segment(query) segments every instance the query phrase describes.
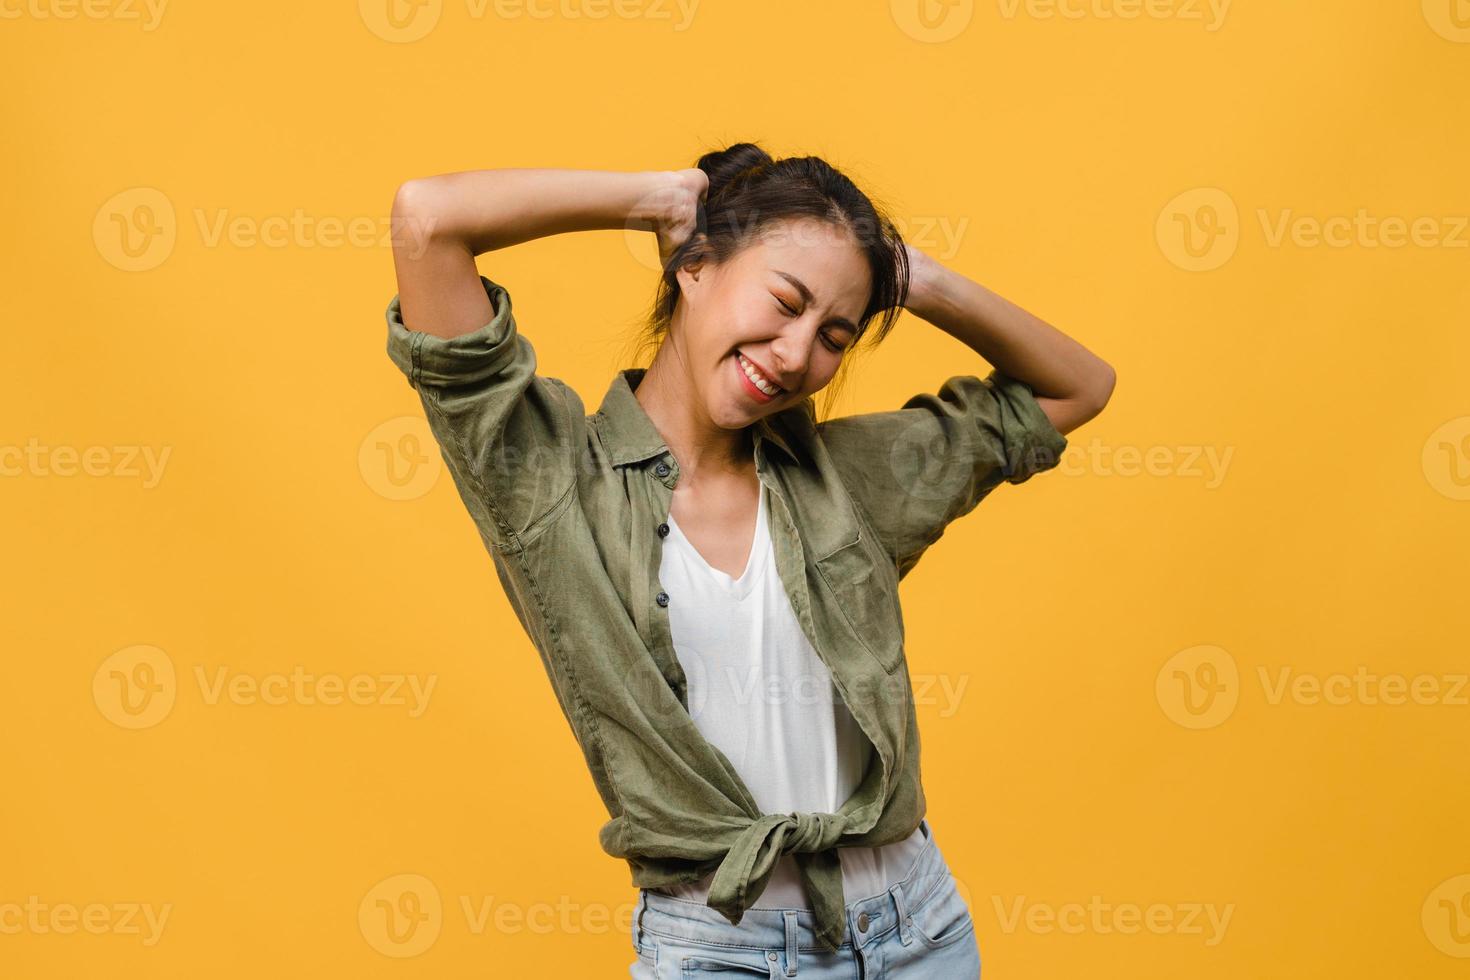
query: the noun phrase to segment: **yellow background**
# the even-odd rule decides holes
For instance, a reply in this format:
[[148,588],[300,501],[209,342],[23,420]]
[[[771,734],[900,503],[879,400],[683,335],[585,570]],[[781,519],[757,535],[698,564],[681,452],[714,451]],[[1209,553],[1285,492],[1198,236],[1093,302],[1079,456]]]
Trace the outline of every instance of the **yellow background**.
[[[673,170],[726,143],[754,138],[775,154],[819,153],[895,208],[915,244],[1073,335],[1118,368],[1117,393],[1053,472],[997,493],[949,531],[902,586],[933,829],[973,911],[987,978],[1462,977],[1470,966],[1470,766],[1464,607],[1470,460],[1470,232],[1465,229],[1470,10],[1465,1],[1232,3],[1220,18],[1195,0],[1161,2],[1128,19],[1103,0],[1072,0],[1069,18],[1040,5],[701,2],[688,18],[664,1],[476,9],[464,0],[397,10],[373,2],[170,4],[150,29],[144,8],[102,5],[67,19],[58,0],[4,8],[6,348],[0,397],[0,513],[4,517],[0,974],[8,978],[624,976],[630,959],[628,870],[597,847],[604,812],[542,670],[432,445],[406,492],[384,466],[422,409],[385,352],[384,310],[395,291],[385,217],[397,184],[417,175],[506,166]],[[596,407],[654,289],[651,243],[608,231],[543,240],[481,257],[480,270],[508,287],[542,365]],[[909,315],[848,383],[841,411],[883,410],[984,362]],[[428,708],[211,695],[214,678],[289,676],[297,668],[316,677],[434,678]],[[1340,248],[1271,232],[1284,215],[1324,222],[1358,214],[1428,220],[1422,241],[1395,248],[1356,230]],[[408,943],[373,933],[378,898],[422,886],[442,902]],[[1334,705],[1275,688],[1280,676],[1325,680],[1361,671],[1380,677]],[[97,916],[101,935],[20,921],[31,902]],[[1439,683],[1438,695],[1373,704],[1387,675]],[[118,701],[119,677],[156,685],[153,719]],[[1126,903],[1174,916],[1172,925],[1120,932]],[[158,480],[130,474],[125,449],[165,452]],[[169,912],[160,936],[122,918],[129,903]],[[379,229],[354,243],[332,237],[323,220]],[[67,450],[93,453],[92,473],[67,474]],[[1114,910],[1047,927],[1093,900]],[[310,228],[265,241],[296,214]],[[1231,916],[1219,933],[1191,905]]]

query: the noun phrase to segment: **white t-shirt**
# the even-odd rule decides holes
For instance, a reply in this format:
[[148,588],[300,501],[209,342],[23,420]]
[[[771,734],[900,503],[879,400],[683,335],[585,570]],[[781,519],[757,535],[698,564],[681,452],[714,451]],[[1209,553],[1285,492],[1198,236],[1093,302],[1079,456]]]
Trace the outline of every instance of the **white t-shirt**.
[[[704,737],[727,756],[752,793],[762,813],[835,812],[857,790],[873,749],[834,685],[830,672],[801,630],[779,576],[768,521],[767,489],[762,485],[753,542],[746,568],[738,578],[714,568],[701,556],[670,515],[662,550],[660,585],[671,598],[668,608],[675,651],[687,677],[690,715]],[[839,847],[846,902],[878,895],[908,874],[925,840],[922,823],[906,840],[878,847]],[[782,854],[765,890],[751,908],[811,908],[801,884],[794,854]],[[658,889],[679,898],[703,903],[713,874],[695,882]]]

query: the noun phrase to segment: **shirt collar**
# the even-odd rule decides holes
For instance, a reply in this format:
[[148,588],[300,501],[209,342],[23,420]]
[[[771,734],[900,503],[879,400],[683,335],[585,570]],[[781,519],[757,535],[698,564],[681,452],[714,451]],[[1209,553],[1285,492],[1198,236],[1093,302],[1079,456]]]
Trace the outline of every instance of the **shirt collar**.
[[[644,460],[667,451],[668,447],[635,395],[634,390],[646,372],[647,368],[627,368],[616,373],[598,410],[605,420],[602,428],[603,438],[613,464],[619,466]],[[755,423],[755,440],[758,452],[763,441],[768,440],[793,459],[798,459],[788,439],[771,420],[791,411],[800,411],[800,406],[763,417]]]

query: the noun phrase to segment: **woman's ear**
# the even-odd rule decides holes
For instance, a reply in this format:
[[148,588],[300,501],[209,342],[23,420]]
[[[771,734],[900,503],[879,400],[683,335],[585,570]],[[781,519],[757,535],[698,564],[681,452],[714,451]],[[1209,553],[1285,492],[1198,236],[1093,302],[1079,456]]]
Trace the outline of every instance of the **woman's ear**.
[[705,264],[702,259],[696,259],[681,266],[676,272],[676,278],[680,285],[681,293],[687,294],[697,288],[707,270]]

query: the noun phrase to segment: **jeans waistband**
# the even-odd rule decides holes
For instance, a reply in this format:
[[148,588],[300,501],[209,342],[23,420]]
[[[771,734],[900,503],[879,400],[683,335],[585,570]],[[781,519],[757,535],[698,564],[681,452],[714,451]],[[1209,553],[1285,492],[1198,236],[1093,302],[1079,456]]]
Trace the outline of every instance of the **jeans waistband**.
[[[815,914],[807,909],[752,908],[745,911],[738,926],[712,907],[642,888],[634,910],[634,933],[641,939],[642,932],[697,943],[752,949],[775,949],[785,946],[792,955],[799,950],[815,951],[819,949],[814,930]],[[846,926],[843,944],[862,948],[890,933],[904,917],[923,904],[949,876],[949,869],[926,818],[921,819],[927,836],[908,875],[879,894],[848,901],[844,913]]]

